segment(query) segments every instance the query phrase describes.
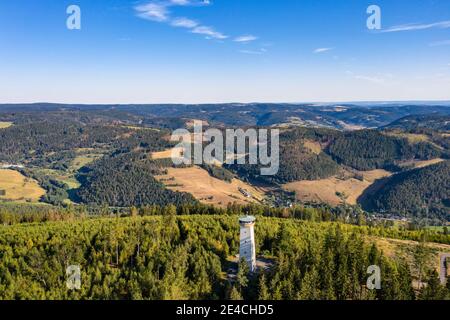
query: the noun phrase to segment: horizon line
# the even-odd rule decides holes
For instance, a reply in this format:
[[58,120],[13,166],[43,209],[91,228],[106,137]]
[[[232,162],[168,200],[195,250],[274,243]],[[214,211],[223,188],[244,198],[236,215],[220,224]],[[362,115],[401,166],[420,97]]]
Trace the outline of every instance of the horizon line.
[[196,103],[191,102],[187,103],[175,102],[158,102],[144,103],[140,102],[136,103],[132,102],[122,103],[102,103],[98,102],[90,103],[64,102],[44,102],[40,101],[36,102],[0,102],[0,106],[5,105],[35,105],[39,104],[54,105],[64,105],[68,106],[72,105],[85,106],[97,105],[106,106],[127,106],[134,105],[141,106],[164,105],[215,105],[238,104],[244,105],[261,104],[281,104],[285,105],[294,104],[321,104],[325,105],[330,104],[378,104],[413,103],[443,103],[450,104],[450,100],[436,100],[432,99],[428,100],[424,99],[414,100],[355,100],[333,101],[299,101],[295,102],[277,101],[266,101],[240,102],[236,101],[226,102],[202,102]]

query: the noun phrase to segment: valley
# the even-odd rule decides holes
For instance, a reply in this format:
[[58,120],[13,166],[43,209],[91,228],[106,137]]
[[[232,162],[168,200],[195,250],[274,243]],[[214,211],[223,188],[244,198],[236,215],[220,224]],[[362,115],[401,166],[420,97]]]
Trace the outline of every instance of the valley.
[[[233,203],[241,204],[252,203],[279,206],[303,205],[339,207],[361,205],[370,212],[403,215],[410,219],[420,216],[421,207],[415,213],[408,204],[400,202],[390,209],[390,200],[367,201],[376,194],[379,199],[388,199],[382,195],[397,175],[414,170],[422,170],[447,162],[449,158],[449,147],[446,128],[447,118],[444,111],[441,126],[437,115],[426,117],[408,115],[404,121],[400,118],[380,129],[362,129],[361,122],[364,117],[360,111],[374,112],[381,107],[341,105],[336,106],[276,105],[239,105],[239,112],[233,113],[234,105],[212,105],[183,107],[174,105],[163,108],[156,106],[118,106],[112,113],[109,106],[67,106],[47,105],[44,112],[37,105],[31,114],[27,106],[15,106],[19,112],[10,113],[7,105],[0,106],[0,122],[5,124],[0,132],[0,163],[24,164],[25,168],[16,170],[32,181],[36,181],[42,189],[31,194],[30,202],[43,202],[55,205],[80,204],[97,205],[106,204],[113,207],[170,204],[170,195],[187,203],[198,201],[205,204],[223,207]],[[278,113],[298,112],[301,119],[307,122],[310,112],[320,112],[321,116],[336,120],[336,125],[331,119],[325,129],[322,125],[303,127],[292,125],[280,127],[280,170],[273,176],[261,176],[259,166],[239,165],[223,165],[219,162],[201,167],[176,167],[171,161],[172,151],[178,158],[182,156],[182,149],[173,149],[174,143],[169,141],[171,132],[168,128],[176,121],[183,128],[192,130],[193,120],[201,121],[205,129],[215,125],[222,129],[233,124],[238,124],[243,116],[259,117],[258,110],[272,111],[264,114],[266,120]],[[439,196],[442,202],[430,204],[429,212],[433,218],[448,220],[448,192],[443,191]],[[382,107],[386,115],[401,117],[407,111],[412,113],[422,110],[420,106],[402,107]],[[353,128],[341,126],[346,114],[352,114]],[[164,118],[168,109],[173,112],[184,111],[176,118]],[[421,124],[428,121],[435,129],[424,129]],[[225,109],[229,109],[225,119],[216,116]],[[448,111],[447,107],[433,106],[433,110]],[[27,141],[17,149],[16,141]],[[201,110],[195,118],[191,112]],[[397,199],[410,199],[411,194]],[[151,124],[156,114],[159,120]],[[19,195],[10,199],[26,198]],[[276,123],[272,121],[271,126],[276,129]],[[209,118],[214,113],[215,120]],[[417,194],[412,197],[423,197]]]
[[367,311],[384,317],[383,301],[404,301],[398,310],[414,313],[416,308],[431,314],[442,300],[443,314],[449,311],[450,291],[450,44],[450,0],[366,1],[233,1],[193,0],[33,1],[1,0],[0,9],[0,315],[28,312],[46,315],[60,304],[64,309],[54,315],[90,316],[89,305],[96,304],[103,316],[127,317],[142,310],[145,317],[219,319],[250,318],[285,319],[307,313],[364,317]]
[[[203,111],[194,117],[190,110],[176,106],[131,107],[125,106],[112,109],[108,106],[74,107],[47,106],[45,111],[37,109],[32,112],[25,106],[12,113],[0,104],[0,122],[9,124],[0,129],[0,230],[0,299],[169,299],[302,299],[350,300],[433,299],[447,294],[443,286],[431,292],[426,288],[436,282],[440,259],[450,250],[448,227],[450,215],[449,131],[442,127],[434,114],[430,120],[436,129],[424,129],[399,120],[391,128],[363,129],[372,124],[361,111],[374,112],[378,108],[343,106],[330,107],[290,106],[242,105],[239,112],[233,113],[233,106],[192,106]],[[273,176],[261,176],[260,165],[223,164],[219,160],[197,166],[175,165],[171,159],[172,154],[181,157],[183,153],[169,138],[173,129],[183,128],[192,131],[192,119],[200,119],[206,129],[216,125],[220,130],[244,124],[250,128],[252,123],[280,129],[280,169]],[[256,276],[240,275],[240,280],[250,284],[246,288],[229,279],[229,270],[245,270],[236,257],[239,245],[238,216],[251,215],[256,217],[256,247],[258,259],[270,262],[270,267]],[[79,291],[67,291],[63,285],[66,259],[82,264],[85,281]],[[373,292],[366,289],[367,265],[381,265],[386,285],[382,291]],[[396,106],[377,121],[384,124],[395,114]],[[289,112],[300,113],[291,117],[295,122],[287,124],[281,116]],[[257,114],[262,109],[271,113]],[[181,110],[182,116],[172,116]]]

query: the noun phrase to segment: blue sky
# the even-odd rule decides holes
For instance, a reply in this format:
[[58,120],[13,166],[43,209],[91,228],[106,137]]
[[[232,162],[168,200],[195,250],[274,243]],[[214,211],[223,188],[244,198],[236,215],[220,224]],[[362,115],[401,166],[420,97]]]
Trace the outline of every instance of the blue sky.
[[[0,5],[0,102],[133,103],[280,102],[406,100],[450,100],[450,1],[446,0],[202,0],[149,0],[145,1],[115,0],[1,0]],[[373,3],[381,8],[382,30],[376,31],[366,29],[367,7]],[[69,30],[66,26],[68,5],[78,5],[81,10],[81,30]]]

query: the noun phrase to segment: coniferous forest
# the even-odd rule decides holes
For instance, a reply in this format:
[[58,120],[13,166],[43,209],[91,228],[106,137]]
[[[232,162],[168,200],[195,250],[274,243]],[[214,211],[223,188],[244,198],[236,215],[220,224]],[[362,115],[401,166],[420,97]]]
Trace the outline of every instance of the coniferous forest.
[[[110,218],[41,224],[1,227],[0,246],[0,299],[235,299],[288,300],[380,299],[385,300],[440,299],[449,298],[449,288],[433,284],[437,275],[430,270],[423,274],[424,287],[418,290],[412,287],[412,280],[417,274],[405,261],[388,257],[369,240],[370,229],[337,223],[318,222],[258,217],[257,234],[257,252],[270,260],[269,265],[254,274],[245,273],[245,266],[241,265],[231,281],[230,274],[237,265],[230,258],[238,252],[239,241],[238,216],[214,216],[206,215],[178,216],[170,209],[162,216]],[[82,272],[82,285],[80,290],[72,291],[66,288],[66,268],[73,264],[80,265]],[[370,290],[366,287],[367,279],[367,267],[371,265],[380,265],[382,276],[382,290]]]

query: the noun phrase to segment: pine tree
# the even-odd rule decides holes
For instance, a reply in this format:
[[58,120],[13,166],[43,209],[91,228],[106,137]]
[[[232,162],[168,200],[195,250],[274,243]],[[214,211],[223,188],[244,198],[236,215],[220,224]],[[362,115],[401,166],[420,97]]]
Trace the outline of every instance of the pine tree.
[[446,282],[445,291],[446,289],[446,298],[444,299],[450,300],[450,277],[447,277]]
[[439,276],[436,270],[433,270],[429,275],[427,282],[427,285],[423,287],[421,291],[419,296],[421,300],[441,300],[445,298],[445,292],[443,287],[441,286]]
[[310,269],[312,270],[307,271],[301,282],[301,288],[297,296],[297,299],[302,300],[316,300],[320,299],[320,292],[319,285],[320,281],[317,270],[314,266]]
[[130,215],[131,217],[135,217],[138,216],[138,212],[139,213],[137,208],[133,206],[133,207],[130,208]]
[[243,298],[239,290],[236,286],[233,286],[230,293],[229,298],[231,300],[236,301],[243,300]]
[[423,277],[426,272],[427,267],[430,257],[430,253],[429,249],[425,246],[425,242],[421,241],[416,247],[414,252],[413,254],[415,269],[416,267],[417,276],[419,283],[419,289],[421,288],[423,280]]
[[266,277],[264,271],[262,271],[259,276],[258,291],[258,300],[260,300],[265,301],[270,299],[270,296],[266,282]]
[[249,267],[247,263],[243,257],[239,262],[238,268],[238,272],[236,278],[237,284],[240,289],[243,289],[247,287],[249,282],[248,276],[250,271]]

